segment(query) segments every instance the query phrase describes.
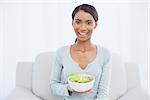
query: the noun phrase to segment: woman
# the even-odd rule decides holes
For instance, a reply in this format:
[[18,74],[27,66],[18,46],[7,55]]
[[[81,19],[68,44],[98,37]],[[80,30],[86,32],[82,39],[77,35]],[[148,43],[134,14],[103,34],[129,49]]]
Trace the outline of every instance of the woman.
[[[64,98],[64,100],[108,100],[109,94],[109,88],[111,69],[111,63],[110,54],[108,50],[98,45],[96,45],[91,42],[91,38],[93,31],[97,26],[98,20],[98,15],[96,9],[91,5],[87,4],[83,4],[78,6],[74,9],[74,10],[72,14],[72,25],[77,36],[76,40],[74,44],[68,46],[64,46],[58,49],[56,53],[56,58],[53,67],[51,75],[50,86],[53,93],[57,95],[65,97]],[[68,85],[67,79],[70,74],[72,74],[73,73],[84,73],[92,75],[95,77],[95,81],[94,85],[92,89],[85,92],[78,92],[71,89]]]

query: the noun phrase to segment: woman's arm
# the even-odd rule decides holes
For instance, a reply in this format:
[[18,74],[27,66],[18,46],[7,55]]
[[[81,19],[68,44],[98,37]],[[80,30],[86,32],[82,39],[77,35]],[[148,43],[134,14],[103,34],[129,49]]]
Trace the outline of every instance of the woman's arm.
[[52,68],[50,79],[50,87],[53,94],[61,96],[69,96],[68,87],[67,89],[67,84],[62,84],[61,81],[61,76],[63,67],[61,63],[61,59],[58,51],[57,51],[54,62]]
[[109,51],[106,56],[105,54],[105,60],[104,64],[102,68],[102,73],[100,78],[99,83],[97,94],[97,96],[95,100],[108,100],[109,98],[109,88],[110,84],[111,72],[111,57]]

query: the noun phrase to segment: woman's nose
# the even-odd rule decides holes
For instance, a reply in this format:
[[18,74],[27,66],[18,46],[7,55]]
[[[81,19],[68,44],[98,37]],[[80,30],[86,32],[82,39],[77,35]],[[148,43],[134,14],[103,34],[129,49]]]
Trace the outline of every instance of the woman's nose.
[[86,29],[86,25],[85,24],[81,24],[80,30],[85,30]]

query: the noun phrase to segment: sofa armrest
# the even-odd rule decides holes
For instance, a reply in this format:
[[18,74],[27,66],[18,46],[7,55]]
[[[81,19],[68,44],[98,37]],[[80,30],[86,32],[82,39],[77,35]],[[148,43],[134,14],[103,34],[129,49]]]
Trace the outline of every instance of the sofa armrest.
[[126,73],[127,77],[126,75],[127,81],[127,89],[129,90],[136,87],[140,87],[141,85],[140,80],[140,76],[139,67],[136,63],[132,62],[126,62],[125,65]]
[[22,87],[27,89],[31,90],[32,75],[32,70],[33,62],[19,62],[18,64],[17,62],[16,76],[16,86]]
[[29,90],[21,87],[17,87],[13,89],[11,93],[7,96],[5,100],[41,100],[41,99],[37,97],[37,96],[32,93],[33,92]]
[[125,94],[125,95],[118,99],[119,100],[150,100],[150,97],[146,91],[140,87],[135,87],[137,88],[132,89]]

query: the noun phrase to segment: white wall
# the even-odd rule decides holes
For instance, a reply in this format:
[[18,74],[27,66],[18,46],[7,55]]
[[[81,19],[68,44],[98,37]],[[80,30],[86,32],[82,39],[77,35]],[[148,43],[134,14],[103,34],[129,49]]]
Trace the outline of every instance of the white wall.
[[[8,1],[1,0],[0,3],[0,100],[2,100],[15,86],[15,71],[16,66],[15,66],[18,61],[34,61],[34,59],[38,53],[46,51],[55,51],[59,47],[65,45],[70,44],[74,42],[75,36],[73,29],[71,25],[71,13],[75,6],[83,2],[70,2],[63,2],[59,3],[55,1],[37,0],[37,1],[33,0],[29,1],[21,0],[12,1],[6,0]],[[121,54],[125,61],[133,61],[137,63],[140,67],[142,87],[146,90],[148,90],[148,29],[148,11],[146,3],[145,4],[146,0],[121,0],[123,1],[115,0],[116,1],[110,0],[106,0],[101,2],[91,1],[89,2],[94,5],[97,9],[100,17],[99,24],[93,35],[93,43],[99,44],[108,48],[113,52],[117,52],[117,53]],[[86,3],[86,0],[82,1]]]
[[148,5],[149,9],[148,7],[149,12],[148,21],[149,19],[148,30],[148,44],[149,50],[148,54],[149,52],[148,63],[149,72],[148,75],[149,73],[148,77],[149,75],[148,80],[149,81],[148,84],[149,82],[148,86],[149,84],[148,92],[150,95],[150,0],[147,1],[149,1]]

